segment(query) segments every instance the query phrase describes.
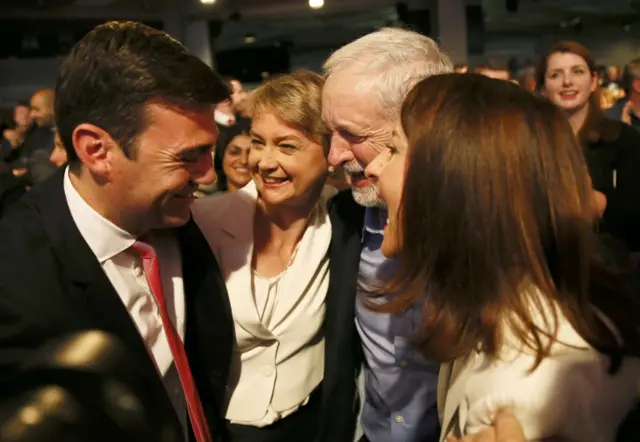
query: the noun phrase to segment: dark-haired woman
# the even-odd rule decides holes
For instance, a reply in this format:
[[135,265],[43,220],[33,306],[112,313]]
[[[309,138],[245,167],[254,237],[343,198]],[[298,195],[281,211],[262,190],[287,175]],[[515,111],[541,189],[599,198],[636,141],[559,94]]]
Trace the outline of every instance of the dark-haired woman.
[[582,145],[594,188],[606,197],[606,208],[603,213],[600,231],[614,236],[621,240],[631,252],[640,252],[640,134],[633,128],[620,122],[605,119],[597,92],[598,84],[595,61],[586,48],[578,43],[570,41],[554,43],[541,59],[536,72],[538,87],[566,116]]
[[249,151],[251,146],[250,129],[250,123],[239,122],[234,125],[229,127],[225,127],[221,133],[216,145],[214,156],[214,167],[217,176],[216,185],[216,191],[231,192],[241,189],[250,182],[251,176],[248,164]]
[[626,286],[600,264],[596,254],[593,227],[594,198],[582,152],[566,118],[553,104],[512,84],[475,75],[450,74],[426,78],[413,89],[405,100],[393,144],[366,168],[367,175],[378,181],[380,193],[390,210],[381,251],[388,256],[399,256],[401,264],[393,292],[403,293],[383,306],[386,311],[401,311],[416,301],[424,304],[418,343],[430,359],[444,362],[439,381],[439,408],[441,412],[442,438],[467,436],[489,427],[500,409],[509,409],[521,423],[527,441],[560,440],[567,442],[613,442],[619,425],[636,400],[640,367],[640,333],[637,319],[640,308],[626,290]]

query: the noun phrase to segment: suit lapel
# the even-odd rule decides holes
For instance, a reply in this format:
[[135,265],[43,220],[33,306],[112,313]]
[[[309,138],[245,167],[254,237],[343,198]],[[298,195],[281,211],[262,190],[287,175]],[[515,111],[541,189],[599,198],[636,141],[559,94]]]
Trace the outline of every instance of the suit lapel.
[[179,425],[172,406],[154,362],[126,308],[102,269],[97,259],[75,225],[66,201],[63,188],[64,170],[60,170],[48,181],[32,189],[29,194],[42,218],[42,225],[48,237],[50,250],[58,265],[58,274],[61,286],[68,295],[71,310],[79,312],[76,318],[78,330],[100,329],[116,337],[126,348],[133,364],[150,383],[145,388],[148,400],[152,400],[159,407],[164,408],[166,416],[175,417],[175,424]]
[[186,319],[185,345],[192,372],[206,413],[211,426],[215,427],[214,432],[221,430],[220,420],[223,415],[222,406],[229,374],[234,342],[232,317],[226,288],[217,262],[206,240],[192,219],[187,224],[178,230],[178,238],[181,253],[187,321]]
[[330,247],[330,281],[326,301],[325,338],[326,351],[325,376],[327,383],[331,382],[333,371],[343,363],[344,358],[357,358],[361,350],[357,337],[354,323],[357,282],[361,248],[361,236],[364,217],[364,209],[353,201],[350,193],[340,193],[331,201],[329,210],[332,230],[332,237]]
[[445,440],[449,435],[460,436],[461,425],[466,421],[466,407],[462,406],[463,402],[466,380],[464,372],[467,362],[467,358],[460,358],[450,363],[444,364],[441,368],[438,384],[438,409],[441,414],[441,440]]
[[273,339],[273,335],[261,322],[256,306],[252,288],[253,275],[252,262],[254,241],[253,228],[256,204],[258,193],[252,181],[241,190],[226,196],[230,201],[223,218],[219,223],[224,235],[227,235],[223,249],[219,252],[224,270],[224,276],[233,312],[238,326],[244,328],[246,332],[263,340]]
[[82,307],[91,316],[86,321],[88,325],[99,328],[116,336],[128,347],[137,353],[149,354],[126,308],[102,269],[97,259],[75,225],[66,201],[63,188],[64,170],[60,170],[54,177],[50,185],[37,187],[32,190],[42,217],[42,223],[50,241],[50,245],[53,255],[60,264],[61,276],[69,282],[71,287],[69,293],[71,302]]

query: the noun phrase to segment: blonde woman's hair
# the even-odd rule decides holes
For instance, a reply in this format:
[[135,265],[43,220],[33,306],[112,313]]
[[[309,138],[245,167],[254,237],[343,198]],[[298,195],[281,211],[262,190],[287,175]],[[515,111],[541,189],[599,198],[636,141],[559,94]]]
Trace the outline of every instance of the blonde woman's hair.
[[283,75],[268,80],[251,93],[253,115],[265,112],[272,112],[289,125],[294,127],[313,139],[321,142],[327,153],[329,145],[329,132],[322,119],[322,89],[324,85],[324,78],[319,74],[306,70],[302,70],[289,74]]

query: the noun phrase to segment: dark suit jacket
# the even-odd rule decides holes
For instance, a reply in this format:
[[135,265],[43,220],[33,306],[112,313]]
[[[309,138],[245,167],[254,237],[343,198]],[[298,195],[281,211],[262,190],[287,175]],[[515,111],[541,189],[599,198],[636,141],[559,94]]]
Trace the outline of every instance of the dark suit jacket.
[[357,280],[361,248],[361,238],[364,215],[364,208],[355,203],[349,189],[337,194],[330,202],[329,211],[332,228],[332,238],[330,248],[330,279],[326,302],[325,339],[325,374],[322,386],[323,410],[318,441],[327,442],[353,442],[360,406],[358,397],[357,382],[362,362],[362,349],[355,323],[355,309]]
[[11,206],[17,202],[22,197],[26,191],[25,181],[15,177],[10,173],[0,173],[0,220]]
[[583,148],[590,175],[595,189],[605,194],[607,198],[607,205],[599,231],[609,233],[623,241],[626,247],[633,252],[640,252],[640,196],[640,175],[638,171],[640,167],[640,135],[638,131],[622,123],[616,122],[607,123],[619,126],[619,137],[610,141],[601,140],[589,143]]
[[[22,198],[0,222],[0,377],[11,375],[32,351],[49,339],[78,331],[93,329],[103,330],[119,338],[132,356],[132,361],[153,385],[149,394],[154,402],[172,406],[153,362],[127,310],[73,221],[63,191],[63,173],[62,169],[50,179],[35,187]],[[222,410],[233,345],[233,328],[226,289],[214,257],[196,225],[191,221],[175,231],[181,251],[186,304],[186,328],[185,345],[190,365],[212,432],[218,435],[222,428]]]

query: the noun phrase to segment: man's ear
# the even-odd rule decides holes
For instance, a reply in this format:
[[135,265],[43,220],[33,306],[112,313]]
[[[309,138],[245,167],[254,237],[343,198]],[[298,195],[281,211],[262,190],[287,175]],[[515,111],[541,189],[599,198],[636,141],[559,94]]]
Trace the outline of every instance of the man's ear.
[[91,173],[107,178],[111,174],[113,155],[118,148],[117,144],[105,130],[95,125],[87,123],[84,123],[77,126],[72,135],[73,147],[79,159],[83,164]]

